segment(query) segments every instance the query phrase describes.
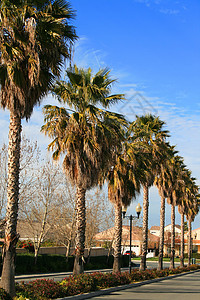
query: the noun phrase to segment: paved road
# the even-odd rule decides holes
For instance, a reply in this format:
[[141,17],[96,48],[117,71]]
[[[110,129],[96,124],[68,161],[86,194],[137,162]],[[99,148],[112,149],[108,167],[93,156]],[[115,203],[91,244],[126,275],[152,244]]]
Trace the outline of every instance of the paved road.
[[179,277],[145,285],[138,287],[130,288],[122,291],[114,292],[109,295],[100,296],[96,297],[93,297],[93,299],[98,300],[98,299],[107,300],[115,299],[116,300],[121,299],[126,300],[130,299],[141,300],[173,300],[200,300],[200,272],[190,274]]
[[[148,269],[157,268],[158,262],[156,261],[147,261],[147,267]],[[164,268],[169,268],[170,264],[170,262],[165,262],[164,260],[163,265]],[[140,261],[136,260],[133,260],[133,261],[137,266],[138,268],[140,264]],[[177,267],[181,264],[179,262],[175,262],[175,267]]]

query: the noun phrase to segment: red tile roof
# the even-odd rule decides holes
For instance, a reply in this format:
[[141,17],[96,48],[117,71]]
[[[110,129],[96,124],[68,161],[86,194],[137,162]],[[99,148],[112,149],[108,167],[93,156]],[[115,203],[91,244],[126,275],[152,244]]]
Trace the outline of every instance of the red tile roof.
[[149,229],[152,230],[160,230],[160,226],[153,226]]
[[[94,236],[94,240],[99,241],[112,241],[114,237],[114,227],[112,227],[105,231],[99,233]],[[141,243],[143,234],[142,232],[142,228],[137,226],[133,226],[132,231],[132,240],[135,241],[140,241]],[[128,242],[130,239],[130,227],[125,225],[123,226],[122,227],[122,240]],[[148,235],[148,240],[149,244],[150,242],[154,243],[159,242],[159,237],[156,236],[150,233]]]

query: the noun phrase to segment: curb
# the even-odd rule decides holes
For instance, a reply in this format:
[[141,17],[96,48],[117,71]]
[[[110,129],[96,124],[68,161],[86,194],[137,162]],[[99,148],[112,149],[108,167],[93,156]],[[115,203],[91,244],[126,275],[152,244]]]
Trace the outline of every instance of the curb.
[[108,295],[114,292],[135,287],[141,286],[152,283],[159,282],[165,280],[171,279],[191,274],[198,272],[200,272],[200,269],[192,271],[191,271],[178,274],[172,275],[166,277],[162,277],[144,281],[136,283],[129,284],[121,286],[114,287],[100,290],[89,293],[87,293],[79,295],[70,296],[62,298],[58,298],[54,300],[61,300],[80,299],[87,299],[103,295]]

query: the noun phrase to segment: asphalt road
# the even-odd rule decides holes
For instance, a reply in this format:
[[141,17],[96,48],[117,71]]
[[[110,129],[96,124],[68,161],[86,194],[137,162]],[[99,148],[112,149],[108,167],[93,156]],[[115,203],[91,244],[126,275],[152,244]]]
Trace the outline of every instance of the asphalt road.
[[126,300],[130,299],[141,300],[167,300],[171,299],[176,300],[200,300],[200,272],[195,272],[197,273],[190,274],[175,278],[165,280],[158,282],[148,284],[137,287],[129,288],[128,289],[115,292],[110,293],[112,294],[102,296],[94,297],[92,298],[97,300],[100,299],[105,300],[105,299],[109,300],[114,299],[116,300],[121,299]]
[[[157,268],[158,262],[156,261],[147,261],[147,267],[148,269]],[[170,262],[165,262],[164,260],[163,265],[164,268],[169,268],[170,264]],[[140,263],[141,262],[137,260],[133,260],[133,261],[139,268]],[[179,262],[175,262],[175,267],[177,267],[181,264]]]

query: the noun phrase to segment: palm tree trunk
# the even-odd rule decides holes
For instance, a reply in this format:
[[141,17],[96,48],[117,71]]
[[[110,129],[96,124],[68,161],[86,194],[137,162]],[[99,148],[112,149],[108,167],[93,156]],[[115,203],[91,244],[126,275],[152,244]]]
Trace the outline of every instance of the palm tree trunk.
[[119,272],[120,272],[120,266],[121,248],[122,228],[122,210],[121,203],[118,201],[119,202],[115,203],[115,231],[114,248],[114,256],[113,271],[114,273]]
[[77,275],[83,273],[84,271],[84,259],[85,239],[85,197],[86,189],[81,186],[77,186],[77,190],[76,209],[77,210],[76,217],[76,237],[75,252],[76,254],[74,262],[73,275]]
[[184,267],[184,214],[182,211],[181,216],[181,246],[180,261],[180,267]]
[[171,204],[171,247],[170,264],[170,269],[173,269],[175,267],[174,264],[175,248],[175,205]]
[[5,238],[3,258],[3,268],[1,278],[1,287],[5,289],[12,297],[15,296],[15,284],[14,280],[15,274],[15,264],[16,244],[18,240],[18,236],[16,231],[17,223],[18,211],[19,189],[19,181],[20,159],[20,154],[21,132],[21,119],[19,115],[10,112],[9,142],[8,153],[8,172],[7,195],[7,206],[6,219]]
[[163,256],[164,240],[164,235],[165,219],[165,198],[163,195],[161,198],[160,219],[160,235],[159,252],[159,257],[158,266],[158,270],[162,270],[163,268]]
[[148,249],[148,209],[149,205],[148,192],[148,186],[147,184],[143,186],[143,234],[142,251],[140,267],[140,270],[145,270],[146,268],[146,257]]
[[188,266],[192,265],[191,264],[191,259],[192,245],[191,230],[191,219],[189,216],[188,221]]
[[112,241],[110,243],[107,256],[107,265],[109,263],[109,259],[113,246],[114,239],[114,235],[113,234]]

